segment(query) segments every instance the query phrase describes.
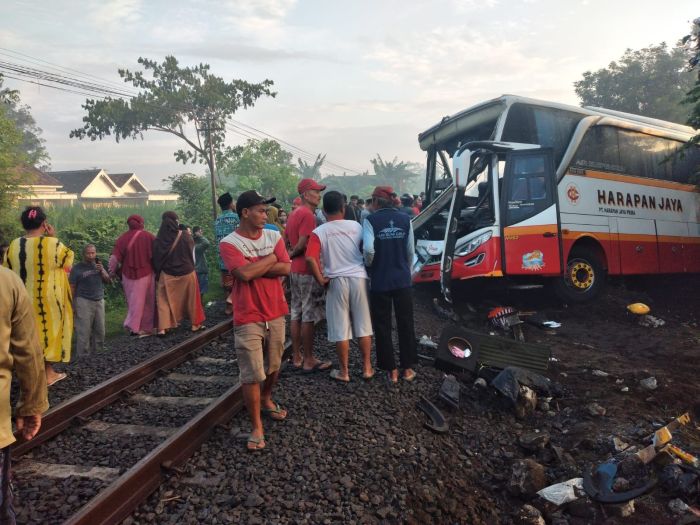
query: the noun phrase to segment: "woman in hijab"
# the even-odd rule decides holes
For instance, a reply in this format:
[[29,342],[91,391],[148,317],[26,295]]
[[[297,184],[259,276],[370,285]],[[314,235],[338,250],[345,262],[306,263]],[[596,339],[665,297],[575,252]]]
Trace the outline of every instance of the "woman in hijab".
[[177,327],[180,321],[186,316],[191,322],[192,332],[204,329],[205,314],[201,302],[194,261],[194,242],[189,232],[179,230],[178,218],[175,212],[169,211],[163,214],[160,228],[153,245],[152,261],[157,277],[156,289],[158,320],[158,336],[165,336],[166,330]]
[[284,239],[284,232],[285,228],[283,224],[279,220],[279,209],[274,206],[268,206],[267,211],[267,225],[264,227],[267,229],[275,229],[279,231]]
[[109,272],[111,276],[120,275],[127,303],[127,315],[124,322],[124,326],[131,334],[146,337],[153,334],[155,319],[155,276],[151,260],[154,235],[144,229],[144,219],[138,215],[132,215],[126,220],[129,230],[120,236],[116,242],[109,260]]
[[46,382],[50,386],[67,377],[66,373],[59,373],[52,367],[54,362],[70,362],[73,325],[73,316],[71,292],[67,272],[72,266],[74,253],[56,238],[55,231],[41,207],[29,205],[20,216],[25,234],[11,242],[5,254],[3,265],[20,276],[32,300],[39,341],[43,349],[45,364]]

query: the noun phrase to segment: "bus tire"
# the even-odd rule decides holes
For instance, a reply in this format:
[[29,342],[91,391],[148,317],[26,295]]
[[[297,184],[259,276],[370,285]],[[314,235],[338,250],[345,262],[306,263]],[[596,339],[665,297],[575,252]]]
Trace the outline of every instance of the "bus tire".
[[597,255],[591,250],[585,247],[572,248],[567,261],[565,272],[563,276],[554,280],[554,292],[561,300],[567,303],[582,303],[592,300],[598,296],[604,287],[606,276],[606,272]]

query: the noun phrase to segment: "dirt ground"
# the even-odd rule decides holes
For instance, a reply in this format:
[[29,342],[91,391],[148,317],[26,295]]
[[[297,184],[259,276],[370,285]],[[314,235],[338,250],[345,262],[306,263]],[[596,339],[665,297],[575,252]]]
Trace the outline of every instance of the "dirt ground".
[[[538,410],[519,421],[491,388],[484,389],[473,386],[474,376],[462,377],[462,404],[459,411],[449,415],[454,431],[464,433],[463,448],[472,459],[472,467],[480,489],[491,495],[497,502],[499,521],[519,521],[515,514],[522,505],[529,502],[543,510],[548,523],[606,523],[673,524],[679,519],[668,510],[668,502],[675,497],[658,486],[646,495],[635,499],[635,512],[629,517],[619,518],[619,509],[599,505],[589,501],[558,509],[544,508],[540,502],[528,496],[513,496],[509,488],[513,463],[529,457],[544,466],[548,484],[581,476],[585,465],[602,463],[616,454],[612,445],[613,435],[638,448],[649,445],[648,436],[700,400],[700,326],[700,278],[675,276],[610,280],[601,298],[589,305],[564,305],[545,290],[509,291],[488,286],[460,285],[455,290],[454,310],[459,314],[461,325],[472,329],[493,332],[487,321],[487,311],[494,306],[511,306],[523,312],[535,312],[561,324],[557,330],[546,330],[527,324],[523,326],[526,341],[544,344],[551,348],[554,359],[545,375],[561,386],[561,395],[552,399],[550,411]],[[416,292],[416,336],[428,335],[437,342],[444,326],[455,323],[438,314],[432,299],[440,296],[438,287],[417,287]],[[674,434],[674,442],[695,455],[700,454],[700,425],[693,423]],[[655,328],[639,326],[637,318],[626,310],[627,304],[641,301],[651,307],[651,315],[665,320],[664,326]],[[548,432],[551,444],[535,452],[526,451],[518,442],[518,435],[535,430]],[[654,390],[643,389],[639,380],[655,377],[659,386]],[[604,415],[591,416],[587,407],[595,402],[606,410]],[[694,495],[681,498],[690,505],[699,503],[697,480]],[[556,446],[563,457],[556,455],[552,444]],[[594,370],[605,372],[607,376],[593,374]]]

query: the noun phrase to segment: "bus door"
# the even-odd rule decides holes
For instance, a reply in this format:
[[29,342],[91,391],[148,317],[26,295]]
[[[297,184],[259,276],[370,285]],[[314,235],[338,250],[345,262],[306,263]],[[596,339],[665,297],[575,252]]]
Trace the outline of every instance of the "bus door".
[[503,269],[505,275],[560,275],[562,271],[561,232],[556,186],[556,179],[552,151],[548,149],[510,151],[506,156],[506,164],[501,199],[502,251]]

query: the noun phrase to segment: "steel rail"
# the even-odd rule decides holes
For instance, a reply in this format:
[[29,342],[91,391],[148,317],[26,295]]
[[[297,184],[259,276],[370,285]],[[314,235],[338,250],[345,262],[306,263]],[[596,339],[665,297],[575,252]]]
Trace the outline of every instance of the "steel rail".
[[243,406],[242,388],[238,382],[204,410],[115,481],[91,500],[74,515],[66,521],[63,525],[103,525],[120,523],[126,518],[154,491],[162,484],[166,472],[183,464],[209,436],[216,425],[224,423],[239,411]]
[[[241,410],[244,405],[241,384],[237,383],[160,445],[91,500],[74,515],[63,523],[66,525],[117,525],[129,516],[153,492],[161,485],[167,472],[174,470],[188,460],[191,456],[209,436],[217,425],[224,424]],[[282,368],[291,352],[291,343],[287,341],[282,361]]]
[[63,402],[51,409],[44,415],[39,433],[30,441],[23,440],[20,432],[15,432],[16,443],[12,447],[12,456],[15,458],[36,447],[61,432],[75,421],[88,416],[113,402],[125,394],[132,392],[142,385],[148,382],[161,372],[175,367],[188,359],[189,355],[214,339],[232,330],[232,321],[228,320],[220,323],[199,333],[164,352],[158,354],[139,364]]

